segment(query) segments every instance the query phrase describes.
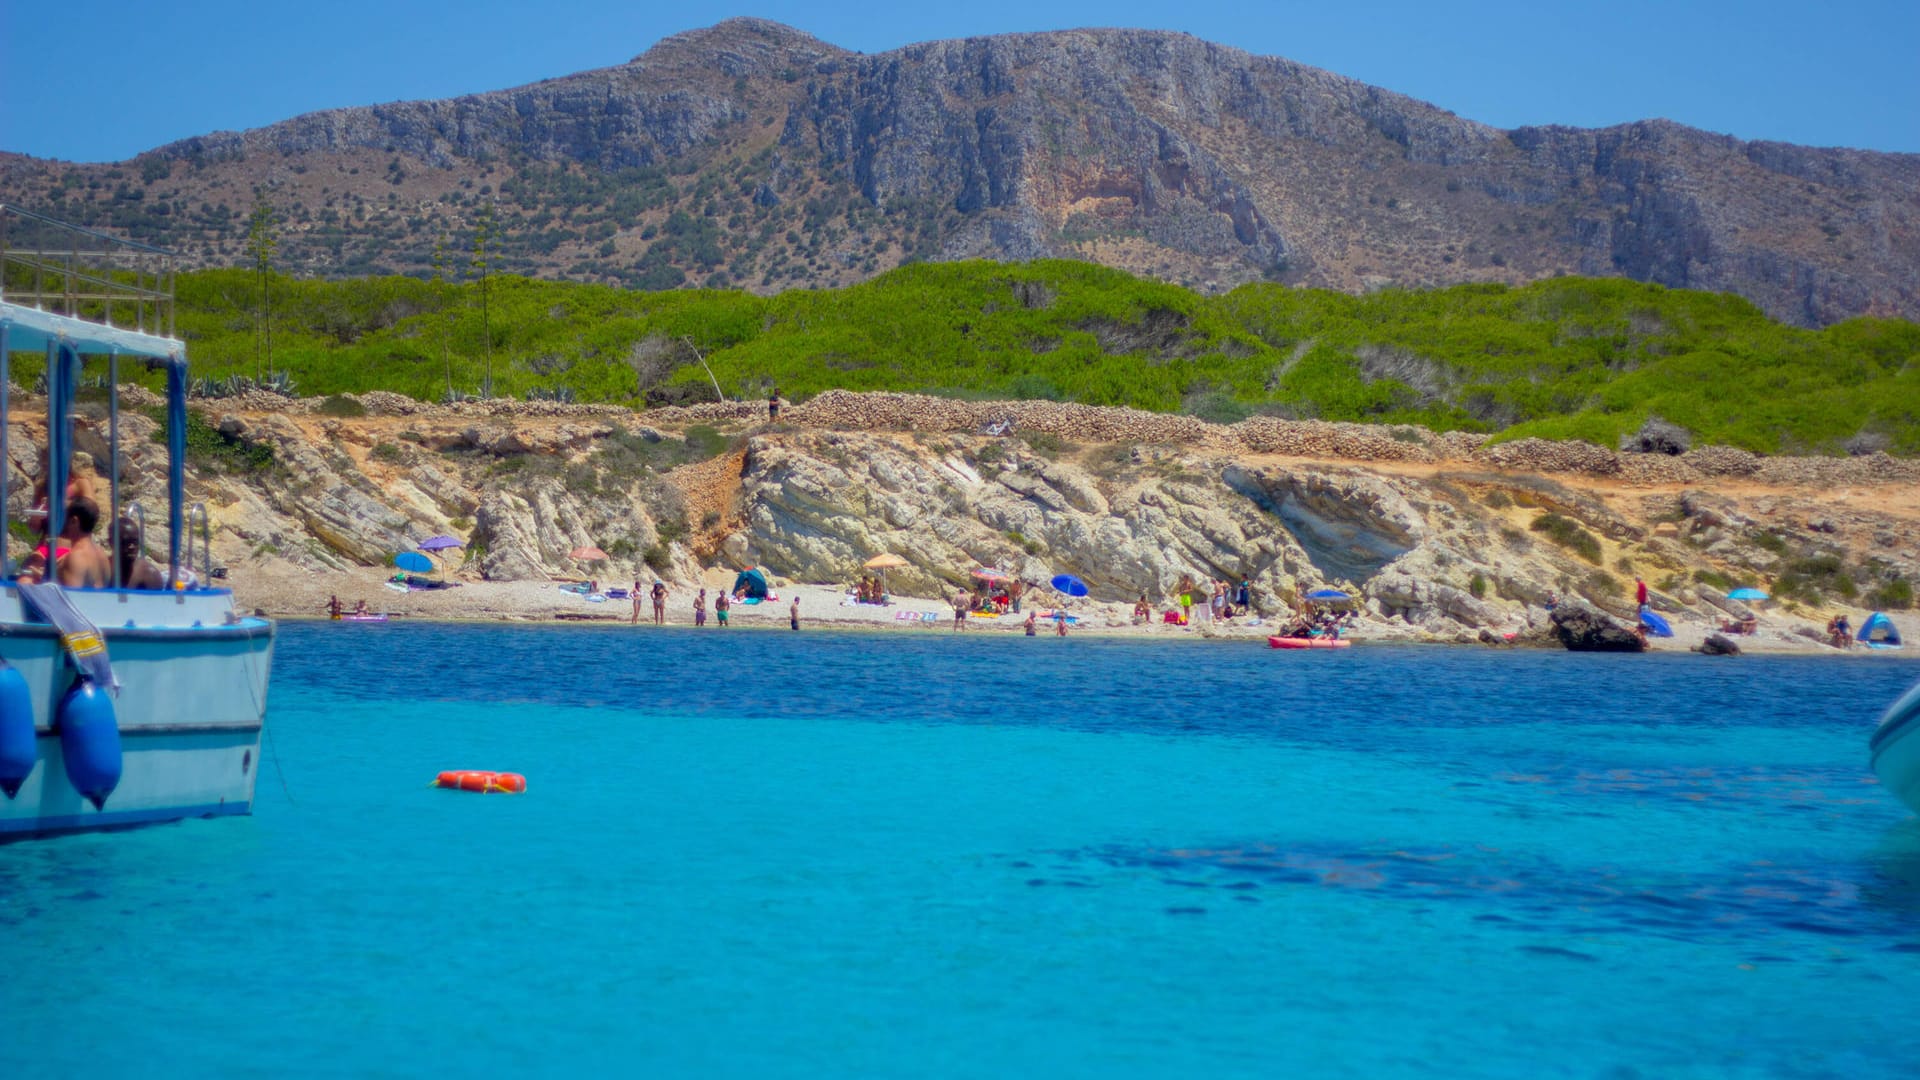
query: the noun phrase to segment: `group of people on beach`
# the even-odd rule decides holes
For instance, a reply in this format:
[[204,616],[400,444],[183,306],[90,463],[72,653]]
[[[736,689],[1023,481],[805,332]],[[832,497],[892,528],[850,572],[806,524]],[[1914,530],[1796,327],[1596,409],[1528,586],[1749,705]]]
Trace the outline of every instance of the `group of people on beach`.
[[[1252,612],[1252,589],[1250,578],[1242,576],[1237,585],[1223,579],[1210,579],[1198,584],[1191,575],[1183,575],[1172,594],[1173,609],[1169,611],[1167,621],[1182,626],[1191,626],[1195,607],[1199,607],[1202,617],[1221,623]],[[1153,622],[1154,614],[1147,593],[1142,591],[1132,611],[1132,621],[1137,625]]]
[[92,478],[77,470],[70,472],[66,488],[64,520],[49,549],[47,467],[43,454],[41,473],[27,517],[40,541],[21,562],[17,575],[22,582],[35,583],[51,580],[68,587],[111,588],[117,580],[122,588],[160,590],[167,588],[166,574],[144,555],[141,531],[131,517],[119,517],[117,549],[111,552],[93,539],[102,518]]
[[[666,604],[670,591],[664,581],[656,579],[650,589],[643,589],[639,580],[634,581],[631,592],[633,613],[630,622],[636,624],[640,621],[642,596],[650,597],[654,625],[666,625]],[[731,593],[725,590],[715,589],[712,604],[717,626],[729,626],[729,616],[733,604],[744,598],[744,591]],[[693,603],[693,619],[695,627],[705,627],[707,619],[709,589],[702,587],[697,590]],[[796,595],[791,600],[789,607],[789,625],[792,630],[800,630],[800,598]]]

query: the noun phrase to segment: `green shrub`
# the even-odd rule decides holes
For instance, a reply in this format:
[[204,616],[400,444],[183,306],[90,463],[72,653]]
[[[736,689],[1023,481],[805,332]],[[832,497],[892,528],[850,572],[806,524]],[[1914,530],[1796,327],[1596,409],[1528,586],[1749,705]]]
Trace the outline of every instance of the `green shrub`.
[[1017,531],[1008,531],[1004,535],[1009,542],[1020,548],[1028,554],[1037,556],[1045,550],[1043,545],[1027,538],[1021,533]]
[[[1038,259],[1028,263],[915,262],[845,289],[790,289],[765,296],[706,288],[654,292],[493,274],[489,282],[490,342],[483,331],[476,286],[384,276],[328,281],[275,277],[275,359],[306,392],[330,395],[389,389],[427,401],[480,388],[491,343],[494,393],[635,404],[713,390],[692,349],[658,345],[692,340],[729,397],[776,384],[796,402],[827,389],[933,391],[974,398],[1046,398],[1229,418],[1246,411],[1518,436],[1577,437],[1612,447],[1655,414],[1694,434],[1695,443],[1842,453],[1864,430],[1885,437],[1890,453],[1920,454],[1920,324],[1860,317],[1816,331],[1775,322],[1741,298],[1608,278],[1559,278],[1516,288],[1473,284],[1431,289],[1382,289],[1361,296],[1261,282],[1210,296],[1092,264]],[[181,273],[177,286],[179,334],[194,343],[196,375],[213,381],[254,371],[253,272],[229,268]],[[680,210],[624,273],[626,281],[671,284],[703,266],[733,265],[730,234],[712,219]],[[635,180],[634,206],[671,209],[673,180]],[[603,184],[606,178],[568,173],[565,183]],[[137,372],[128,379],[157,389],[158,375]]]
[[[278,465],[271,444],[264,442],[249,442],[235,436],[226,435],[209,423],[198,411],[188,410],[186,416],[186,462],[193,467],[210,472],[237,474],[259,474],[273,471]],[[165,445],[167,438],[167,423],[164,408],[147,411],[158,423],[151,436],[155,442]]]
[[730,440],[711,426],[703,425],[695,425],[686,429],[682,440],[687,462],[703,461],[719,456],[729,448]]
[[1549,512],[1538,516],[1530,525],[1531,531],[1543,534],[1558,545],[1597,565],[1602,562],[1603,553],[1600,541],[1592,534],[1572,520],[1557,514]]
[[1878,610],[1905,610],[1913,607],[1914,597],[1913,588],[1909,582],[1902,578],[1894,578],[1872,591],[1868,596],[1869,605]]
[[378,442],[370,450],[368,455],[372,460],[388,463],[397,463],[402,459],[403,455],[400,447],[395,444],[386,442]]
[[1072,448],[1067,442],[1058,436],[1047,432],[1022,433],[1021,437],[1032,450],[1045,456],[1054,457]]
[[335,394],[324,399],[314,410],[320,415],[335,418],[357,418],[366,416],[366,408],[358,401],[340,394]]
[[1476,571],[1470,579],[1468,586],[1469,593],[1477,599],[1484,599],[1488,589],[1487,581],[1481,573]]
[[1514,505],[1514,500],[1506,491],[1499,489],[1491,489],[1484,498],[1485,505],[1493,509],[1504,509]]
[[1735,582],[1729,576],[1712,570],[1703,569],[1694,571],[1692,579],[1696,582],[1724,592],[1736,587]]

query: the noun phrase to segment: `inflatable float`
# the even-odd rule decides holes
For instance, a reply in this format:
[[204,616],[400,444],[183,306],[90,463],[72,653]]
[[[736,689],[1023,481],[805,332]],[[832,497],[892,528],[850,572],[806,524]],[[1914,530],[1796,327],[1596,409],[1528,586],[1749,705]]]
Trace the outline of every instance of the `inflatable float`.
[[375,614],[348,614],[340,616],[336,621],[356,623],[386,623],[389,619],[389,615],[382,613]]
[[439,773],[434,782],[434,787],[481,793],[525,793],[526,781],[522,774],[479,770],[450,770]]
[[1306,638],[1273,636],[1268,638],[1269,646],[1276,649],[1330,649],[1350,647],[1351,641],[1335,638]]

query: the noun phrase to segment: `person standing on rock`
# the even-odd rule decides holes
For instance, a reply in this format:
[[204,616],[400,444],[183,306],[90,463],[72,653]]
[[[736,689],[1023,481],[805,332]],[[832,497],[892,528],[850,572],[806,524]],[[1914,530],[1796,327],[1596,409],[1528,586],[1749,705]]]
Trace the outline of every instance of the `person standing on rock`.
[[726,590],[721,590],[716,593],[714,606],[718,627],[727,627],[731,600],[731,596]]
[[780,407],[780,393],[777,386],[770,391],[768,402],[769,410],[769,423],[777,422],[777,418]]
[[800,603],[800,597],[796,594],[790,604],[790,629],[796,631],[800,630],[800,617],[799,613]]
[[1639,609],[1644,612],[1649,607],[1649,589],[1642,578],[1636,576],[1636,602]]
[[653,612],[655,625],[664,625],[666,602],[668,590],[663,581],[656,579],[651,590]]
[[694,604],[694,626],[703,627],[706,622],[706,590],[702,587],[698,592]]

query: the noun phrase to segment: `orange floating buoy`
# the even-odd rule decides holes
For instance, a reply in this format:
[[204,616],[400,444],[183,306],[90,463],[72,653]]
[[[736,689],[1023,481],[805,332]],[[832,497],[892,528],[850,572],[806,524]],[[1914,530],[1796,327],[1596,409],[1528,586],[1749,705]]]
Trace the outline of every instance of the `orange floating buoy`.
[[481,793],[524,793],[526,789],[525,776],[516,773],[475,770],[450,770],[439,773],[434,783],[435,787]]

